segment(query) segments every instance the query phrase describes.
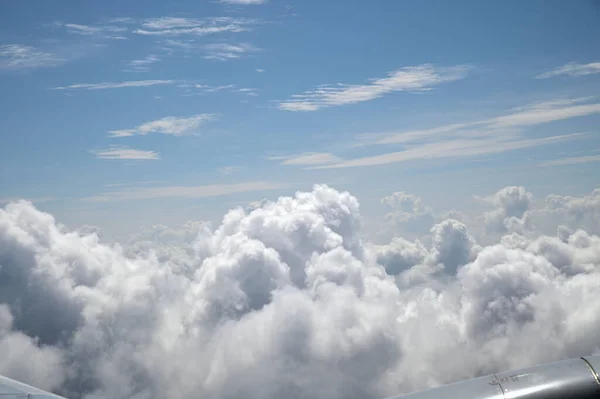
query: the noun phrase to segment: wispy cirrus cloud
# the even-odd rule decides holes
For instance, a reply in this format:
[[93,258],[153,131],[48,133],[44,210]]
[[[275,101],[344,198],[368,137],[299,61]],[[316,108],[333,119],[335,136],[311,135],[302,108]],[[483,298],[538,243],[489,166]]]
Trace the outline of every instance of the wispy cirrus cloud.
[[342,159],[330,153],[324,152],[308,152],[306,153],[298,154],[294,155],[278,156],[271,156],[267,157],[268,160],[272,160],[281,161],[281,165],[316,165],[331,164],[343,161]]
[[586,135],[583,132],[570,134],[531,139],[514,138],[510,136],[488,137],[477,139],[450,139],[438,142],[434,142],[415,146],[405,150],[366,157],[362,157],[328,165],[311,167],[310,169],[320,169],[341,168],[373,166],[426,159],[459,158],[493,154],[551,144],[559,143],[581,138]]
[[[560,120],[600,113],[600,103],[587,103],[591,98],[560,99],[532,104],[513,109],[509,114],[473,122],[452,124],[426,129],[407,131],[396,133],[385,133],[359,136],[355,146],[401,144],[405,147],[402,151],[388,152],[379,155],[359,157],[329,164],[310,167],[309,169],[343,168],[380,165],[426,159],[461,158],[493,154],[576,140],[587,137],[587,133],[578,133],[532,138],[525,136],[526,128]],[[591,157],[557,162],[583,162],[592,161]]]
[[223,61],[234,59],[238,59],[242,57],[248,53],[256,52],[260,50],[260,49],[248,43],[229,44],[227,43],[215,43],[204,46],[206,52],[205,59]]
[[160,58],[154,54],[150,54],[142,59],[132,60],[127,62],[125,70],[127,72],[148,72],[150,68],[150,65],[160,61]]
[[582,76],[600,73],[600,62],[594,62],[585,64],[581,64],[573,62],[571,62],[555,69],[541,74],[535,77],[538,79],[544,79],[562,75],[575,77],[578,76]]
[[268,2],[268,0],[220,0],[222,4],[223,3],[231,4],[246,5],[257,5],[264,4]]
[[157,120],[144,123],[134,128],[130,129],[115,130],[109,131],[110,137],[126,137],[136,135],[145,135],[151,133],[158,133],[176,136],[181,136],[193,133],[205,122],[210,121],[215,119],[217,115],[205,113],[186,118],[183,118],[171,116],[162,118]]
[[107,192],[95,196],[84,198],[85,201],[98,202],[105,202],[135,200],[139,200],[157,198],[198,198],[219,196],[237,193],[280,189],[289,187],[289,184],[264,181],[251,181],[242,183],[230,184],[191,186],[172,186],[141,188],[136,188],[127,190]]
[[0,45],[0,70],[26,70],[51,67],[56,67],[66,62],[66,59],[45,51],[40,50],[34,47],[20,44],[8,44],[4,45]]
[[61,21],[56,21],[51,24],[46,25],[55,28],[61,28],[65,29],[67,33],[76,35],[100,38],[102,39],[123,40],[127,38],[123,35],[129,30],[127,27],[118,25],[116,24],[124,24],[131,23],[131,21],[127,22],[123,19],[119,19],[117,20],[113,20],[108,24],[104,23],[100,23],[92,25],[87,24],[65,23]]
[[0,198],[0,205],[4,205],[12,202],[16,202],[20,200],[24,200],[29,201],[36,204],[41,203],[49,202],[59,200],[59,198],[50,196],[46,197],[31,197],[16,196],[12,197]]
[[235,84],[222,85],[216,86],[201,84],[193,84],[185,83],[180,85],[180,87],[187,89],[188,92],[193,89],[197,89],[203,92],[208,93],[229,92],[240,93],[245,94],[251,96],[258,96],[258,89],[255,88],[239,87]]
[[455,81],[465,78],[471,68],[464,65],[449,67],[436,67],[430,64],[403,68],[390,72],[386,78],[371,79],[370,83],[366,84],[353,85],[343,84],[318,86],[314,89],[300,94],[294,95],[289,99],[278,103],[277,107],[282,110],[291,111],[315,111],[327,107],[351,104],[373,100],[386,94],[398,91],[410,91],[414,92],[431,90],[435,86],[441,83]]
[[537,166],[557,166],[577,164],[587,163],[594,162],[600,162],[600,155],[590,155],[588,156],[570,157],[558,159],[541,163]]
[[218,168],[218,173],[223,176],[228,176],[232,174],[240,169],[239,166],[229,165],[227,166],[225,166]]
[[60,90],[66,90],[83,89],[90,90],[113,89],[121,88],[140,87],[145,87],[159,85],[169,85],[178,82],[174,80],[139,80],[137,81],[111,82],[91,83],[81,83],[64,86],[54,87],[51,89]]
[[506,132],[507,129],[515,129],[529,127],[561,120],[600,113],[600,103],[585,104],[589,97],[560,99],[536,103],[513,109],[513,112],[500,116],[472,122],[451,124],[428,129],[406,131],[395,133],[384,133],[358,136],[358,145],[373,144],[384,144],[405,143],[429,137],[451,134],[462,133],[467,134],[469,130],[477,129],[480,134],[490,134],[494,131],[500,129]]
[[235,33],[249,31],[256,21],[250,19],[226,17],[213,17],[201,19],[186,18],[180,17],[163,17],[145,20],[140,27],[132,32],[140,35],[155,36],[168,36],[172,37],[188,35],[197,36],[202,36],[221,33]]
[[158,153],[153,151],[139,150],[126,147],[118,147],[114,146],[107,149],[95,150],[90,151],[99,159],[122,160],[157,160],[161,158]]

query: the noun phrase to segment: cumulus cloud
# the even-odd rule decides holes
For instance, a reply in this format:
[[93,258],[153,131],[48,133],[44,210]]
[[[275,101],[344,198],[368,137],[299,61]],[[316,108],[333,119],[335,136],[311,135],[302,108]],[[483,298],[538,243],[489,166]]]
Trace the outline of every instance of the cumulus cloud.
[[385,215],[386,227],[392,234],[422,234],[429,231],[434,221],[435,217],[431,208],[424,205],[421,198],[415,195],[404,192],[394,192],[394,193],[381,199],[381,203],[386,205],[391,211]]
[[[315,185],[314,190],[230,210],[215,228],[205,223],[190,223],[175,229],[156,225],[139,233],[131,242],[109,245],[102,242],[93,230],[70,230],[26,201],[11,203],[0,210],[0,347],[8,351],[19,347],[19,356],[2,356],[0,372],[74,398],[146,398],[198,396],[220,398],[279,398],[285,396],[320,398],[379,398],[509,368],[599,352],[600,306],[600,238],[583,230],[561,229],[560,237],[540,236],[534,239],[514,233],[496,244],[481,248],[463,223],[448,219],[431,227],[429,244],[398,238],[385,246],[373,246],[363,239],[359,201],[349,193]],[[415,214],[419,201],[406,195],[391,196],[391,203]],[[521,200],[502,202],[504,209],[520,212],[529,206]],[[561,199],[561,208],[574,202]]]
[[575,229],[580,228],[590,233],[596,234],[600,234],[600,189],[595,189],[592,193],[580,197],[551,194],[545,200],[545,207],[536,213],[536,217],[540,219],[546,219],[541,222],[551,222],[556,225],[563,225]]
[[491,232],[496,233],[503,233],[515,231],[522,232],[526,229],[531,227],[530,211],[533,205],[534,198],[532,194],[526,191],[525,187],[511,186],[502,189],[493,195],[482,199],[496,207],[495,209],[484,214],[486,228]]

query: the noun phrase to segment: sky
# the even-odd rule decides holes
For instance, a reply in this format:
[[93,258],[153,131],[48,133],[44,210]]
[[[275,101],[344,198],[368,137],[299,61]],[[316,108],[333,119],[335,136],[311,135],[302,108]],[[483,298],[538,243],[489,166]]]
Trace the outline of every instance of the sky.
[[598,45],[600,7],[593,1],[544,1],[485,3],[474,1],[350,1],[209,1],[3,2],[0,20],[0,73],[3,144],[0,149],[3,202],[26,197],[71,226],[89,224],[102,227],[111,237],[133,232],[148,222],[179,223],[189,219],[217,221],[231,206],[309,189],[318,182],[357,194],[365,209],[377,215],[379,198],[399,189],[420,195],[437,206],[469,208],[474,194],[483,195],[511,184],[524,185],[535,194],[584,194],[596,187],[599,149],[597,126],[600,119]]
[[196,397],[222,399],[379,399],[497,372],[600,353],[600,133],[600,4],[596,1],[371,1],[195,0],[61,1],[3,0],[0,6],[0,345],[0,374],[73,399],[157,399],[167,397]]

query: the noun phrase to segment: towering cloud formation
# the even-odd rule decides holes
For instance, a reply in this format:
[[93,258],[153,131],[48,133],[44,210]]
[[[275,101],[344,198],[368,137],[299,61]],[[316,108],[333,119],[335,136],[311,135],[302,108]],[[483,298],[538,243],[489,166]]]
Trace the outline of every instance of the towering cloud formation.
[[[389,245],[376,246],[363,241],[358,201],[351,194],[316,185],[312,191],[229,211],[216,229],[204,223],[190,223],[177,230],[155,225],[124,245],[103,245],[92,228],[70,231],[26,201],[9,204],[0,213],[0,373],[76,398],[160,398],[164,397],[261,398],[301,397],[320,398],[377,398],[513,367],[600,351],[600,238],[585,231],[561,228],[559,237],[507,235],[499,243],[481,249],[462,222],[450,219],[430,227],[430,246],[396,237]],[[510,188],[498,201],[503,218],[521,218],[530,206],[527,194]],[[422,213],[411,199],[411,214]]]
[[492,196],[486,198],[487,201],[494,205],[496,209],[485,214],[485,221],[486,227],[490,232],[499,233],[504,233],[510,231],[522,232],[530,226],[530,215],[529,211],[533,204],[533,195],[526,191],[524,187],[511,186],[503,188]]
[[424,205],[420,197],[403,192],[394,192],[392,195],[382,198],[381,203],[386,205],[391,211],[385,216],[386,224],[386,228],[389,232],[397,234],[424,234],[430,229],[434,221],[434,216],[431,209]]

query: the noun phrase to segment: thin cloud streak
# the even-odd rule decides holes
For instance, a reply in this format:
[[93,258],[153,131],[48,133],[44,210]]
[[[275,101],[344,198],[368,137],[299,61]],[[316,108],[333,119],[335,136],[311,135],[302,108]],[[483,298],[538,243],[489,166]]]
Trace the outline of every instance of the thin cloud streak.
[[57,55],[47,52],[39,50],[35,47],[18,44],[9,44],[5,45],[0,45],[0,70],[21,70],[54,67],[58,66],[66,62],[66,59],[57,56]]
[[182,118],[171,116],[162,118],[157,120],[144,123],[132,129],[114,130],[109,132],[111,137],[126,137],[136,135],[145,135],[151,133],[159,133],[177,136],[183,136],[194,132],[202,123],[213,120],[217,117],[213,114],[203,113],[186,118]]
[[133,60],[126,63],[127,68],[124,70],[127,72],[148,72],[150,68],[149,66],[157,62],[161,61],[157,55],[153,54],[150,54],[142,59]]
[[224,166],[219,168],[218,171],[219,174],[223,176],[228,176],[239,170],[240,168],[239,166],[229,165],[228,166]]
[[233,4],[242,5],[258,5],[267,3],[268,0],[221,0],[221,3]]
[[28,201],[34,203],[41,203],[55,201],[60,199],[57,197],[50,196],[48,197],[16,197],[0,198],[0,205],[4,205],[12,202],[16,202],[22,200]]
[[231,44],[225,43],[215,43],[204,46],[204,48],[207,53],[204,57],[205,59],[223,61],[234,59],[238,59],[242,57],[247,53],[260,51],[260,49],[248,43]]
[[326,164],[337,163],[342,161],[342,159],[330,153],[325,153],[309,152],[296,155],[282,156],[271,156],[266,158],[269,160],[284,161],[279,164],[284,165],[319,165]]
[[62,86],[50,88],[56,90],[69,90],[80,89],[91,90],[114,89],[120,88],[141,87],[145,87],[159,85],[169,85],[174,84],[178,81],[172,80],[141,80],[137,81],[112,82],[92,83],[82,83],[74,84],[67,86]]
[[101,150],[94,150],[90,151],[99,159],[114,160],[114,159],[121,160],[158,160],[161,158],[157,152],[151,151],[133,149],[126,147],[112,147],[112,148]]
[[579,164],[593,162],[600,162],[600,155],[590,155],[592,156],[569,157],[541,163],[537,166],[555,166],[566,165]]
[[600,73],[600,62],[594,62],[586,64],[580,64],[573,62],[567,64],[550,71],[541,74],[535,77],[538,79],[545,79],[562,75],[567,76],[575,77],[579,76],[583,76]]
[[459,80],[466,77],[471,67],[465,65],[449,67],[435,67],[429,63],[424,65],[402,68],[390,73],[384,78],[372,79],[370,84],[356,85],[339,84],[318,86],[314,89],[294,96],[289,99],[278,103],[277,107],[282,110],[291,111],[315,111],[327,107],[351,104],[373,100],[391,92],[402,91],[409,91],[413,92],[430,90],[438,84]]
[[202,36],[228,32],[231,33],[237,33],[251,30],[250,26],[257,22],[253,20],[240,18],[222,17],[216,17],[201,19],[197,19],[174,17],[160,17],[162,18],[151,19],[146,21],[142,24],[142,28],[134,30],[133,33],[150,36],[165,36],[172,37],[188,35],[193,36]]
[[434,128],[394,133],[359,136],[355,146],[360,146],[372,144],[390,144],[405,143],[430,137],[452,133],[464,133],[465,129],[477,128],[483,134],[491,134],[500,130],[522,128],[577,117],[600,113],[600,103],[588,104],[577,104],[590,98],[576,98],[574,99],[564,99],[538,103],[515,109],[513,113],[501,116],[474,122],[451,124]]
[[236,193],[257,191],[281,189],[289,187],[288,183],[277,183],[265,181],[253,181],[233,184],[194,186],[173,186],[144,188],[140,188],[129,190],[109,192],[95,196],[83,198],[84,201],[97,202],[106,202],[149,199],[158,198],[200,198],[226,195]]
[[383,154],[379,155],[348,160],[343,162],[330,165],[318,166],[307,168],[310,169],[325,169],[373,166],[426,159],[449,158],[469,157],[479,155],[493,154],[503,152],[562,142],[579,138],[585,135],[584,133],[575,133],[571,134],[555,136],[536,139],[526,139],[516,140],[511,137],[495,137],[483,139],[473,140],[468,139],[464,140],[459,139],[421,145],[404,151]]

